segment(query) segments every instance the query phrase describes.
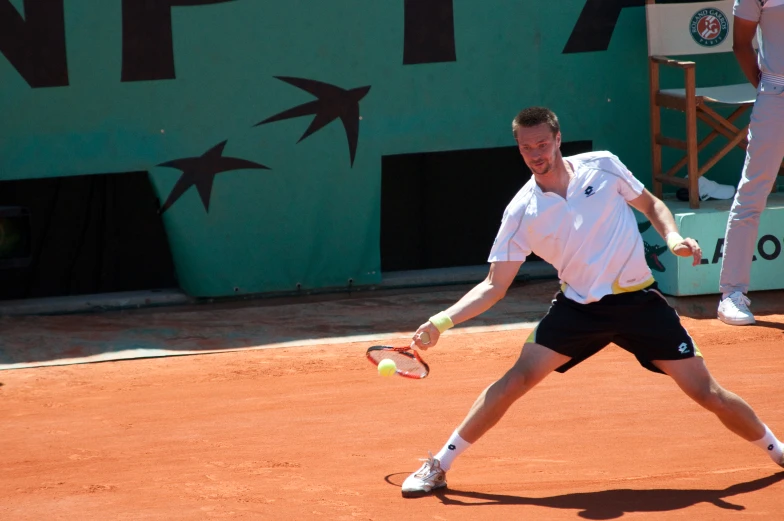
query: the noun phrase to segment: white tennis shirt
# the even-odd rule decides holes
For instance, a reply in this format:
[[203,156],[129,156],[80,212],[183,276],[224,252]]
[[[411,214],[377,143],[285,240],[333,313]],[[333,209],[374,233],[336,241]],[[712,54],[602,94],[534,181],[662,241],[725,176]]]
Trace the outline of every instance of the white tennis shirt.
[[573,166],[574,175],[568,187],[566,200],[554,193],[542,191],[532,177],[520,190],[506,208],[499,231],[488,258],[488,262],[523,261],[532,251],[555,267],[564,286],[565,296],[577,302],[586,303],[597,301],[606,295],[638,290],[652,284],[654,279],[645,259],[644,246],[633,211],[627,202],[643,194],[644,187],[614,154],[604,151],[576,155],[564,158]]

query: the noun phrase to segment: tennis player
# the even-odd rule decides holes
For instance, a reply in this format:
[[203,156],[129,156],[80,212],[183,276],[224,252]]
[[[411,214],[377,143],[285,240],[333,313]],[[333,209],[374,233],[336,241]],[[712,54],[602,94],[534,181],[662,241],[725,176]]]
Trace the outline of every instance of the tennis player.
[[[446,474],[457,457],[494,426],[514,403],[553,371],[564,372],[600,351],[611,342],[632,353],[645,369],[669,375],[688,396],[715,415],[728,429],[764,450],[777,464],[784,466],[784,447],[744,400],[722,387],[711,376],[701,354],[676,313],[659,291],[644,257],[644,247],[631,206],[644,214],[666,241],[673,254],[692,258],[696,266],[703,255],[695,239],[680,237],[671,212],[639,182],[617,157],[608,152],[593,152],[564,158],[560,153],[561,133],[557,116],[547,108],[535,107],[521,111],[511,124],[520,153],[533,175],[507,206],[489,258],[489,276],[449,308],[435,315],[417,329],[411,344],[424,350],[435,345],[441,333],[486,311],[503,297],[525,259],[532,251],[557,268],[562,285],[549,310],[523,346],[519,359],[501,378],[485,389],[440,451],[403,482],[403,497],[420,496],[447,485]],[[426,332],[430,337],[427,345],[422,338]]]

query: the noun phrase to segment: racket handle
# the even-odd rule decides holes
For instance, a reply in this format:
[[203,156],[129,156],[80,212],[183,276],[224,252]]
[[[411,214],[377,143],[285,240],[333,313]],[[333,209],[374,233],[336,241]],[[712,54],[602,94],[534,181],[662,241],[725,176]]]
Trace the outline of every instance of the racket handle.
[[423,344],[428,344],[430,343],[430,337],[428,333],[426,332],[424,332],[420,334],[420,338]]

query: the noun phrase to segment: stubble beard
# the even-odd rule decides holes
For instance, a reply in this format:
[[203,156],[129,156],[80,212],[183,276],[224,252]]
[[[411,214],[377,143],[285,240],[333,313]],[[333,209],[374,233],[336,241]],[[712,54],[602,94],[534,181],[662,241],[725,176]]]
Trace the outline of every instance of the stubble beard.
[[532,168],[531,169],[533,173],[539,176],[545,176],[549,174],[553,171],[553,162],[548,159],[545,163],[538,167]]

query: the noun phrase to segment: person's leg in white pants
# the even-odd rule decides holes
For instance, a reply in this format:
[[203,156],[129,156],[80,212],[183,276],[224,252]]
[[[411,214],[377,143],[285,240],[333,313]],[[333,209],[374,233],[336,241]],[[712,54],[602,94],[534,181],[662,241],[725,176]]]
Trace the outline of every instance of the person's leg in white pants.
[[748,137],[749,143],[741,179],[729,214],[725,237],[720,282],[722,297],[717,316],[726,323],[734,325],[754,324],[754,317],[747,307],[750,302],[745,295],[749,289],[751,265],[757,241],[760,215],[764,209],[784,156],[784,86],[770,84],[763,81],[760,85],[757,98],[752,112]]

